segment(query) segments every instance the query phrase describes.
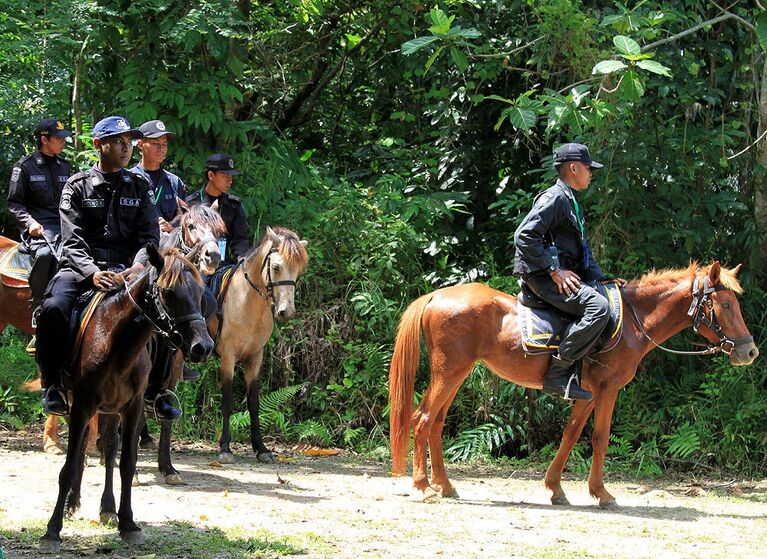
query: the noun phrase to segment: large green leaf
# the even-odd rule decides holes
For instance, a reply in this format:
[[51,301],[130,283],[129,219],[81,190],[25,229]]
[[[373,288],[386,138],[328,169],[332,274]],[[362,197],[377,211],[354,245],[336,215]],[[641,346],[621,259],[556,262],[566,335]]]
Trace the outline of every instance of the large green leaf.
[[669,68],[655,61],[651,60],[639,60],[636,65],[641,68],[650,72],[668,77],[673,77]]
[[409,55],[426,46],[440,39],[434,36],[425,36],[413,39],[401,45],[401,51],[403,55]]
[[430,57],[427,61],[425,65],[425,73],[428,72],[430,68],[444,49],[446,47],[444,46],[440,46]]
[[605,60],[596,64],[592,70],[592,74],[608,74],[627,68],[627,65],[620,61],[616,60]]
[[629,70],[623,75],[619,91],[619,92],[624,99],[628,101],[635,101],[643,96],[645,89],[643,79],[633,70]]
[[760,45],[763,50],[767,51],[767,10],[760,13],[756,20],[756,32],[758,40]]
[[444,11],[437,7],[430,9],[430,14],[433,24],[429,29],[429,30],[438,35],[444,35],[448,33],[451,25],[455,17],[455,15],[448,17]]
[[641,54],[640,47],[638,43],[629,37],[618,35],[613,38],[613,42],[616,47],[621,54],[628,55],[636,56]]
[[535,125],[537,120],[537,116],[533,110],[517,106],[506,110],[509,112],[509,120],[515,128],[528,133]]
[[469,65],[466,55],[459,49],[454,47],[449,50],[454,61],[460,72],[465,72]]

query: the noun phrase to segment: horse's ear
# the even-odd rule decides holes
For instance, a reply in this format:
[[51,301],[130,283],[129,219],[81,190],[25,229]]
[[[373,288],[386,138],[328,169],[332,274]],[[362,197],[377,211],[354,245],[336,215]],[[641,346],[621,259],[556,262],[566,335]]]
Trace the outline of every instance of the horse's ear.
[[182,213],[183,214],[188,213],[190,208],[188,204],[183,200],[179,197],[176,197],[177,203],[178,206]]
[[735,277],[737,277],[740,272],[742,268],[743,263],[739,263],[733,270],[732,268],[732,272]]
[[219,200],[217,199],[211,204],[210,209],[216,212],[220,211],[219,210]]
[[711,266],[709,274],[710,285],[718,285],[721,271],[721,267],[719,261],[715,261],[713,265]]
[[300,240],[299,242],[305,249],[308,245],[308,241],[306,240]]
[[157,248],[152,242],[147,243],[146,250],[149,262],[153,266],[160,272],[162,271],[164,264],[164,258],[160,254]]
[[272,245],[278,246],[280,243],[280,239],[279,237],[270,226],[266,226],[266,234],[269,239],[274,244]]

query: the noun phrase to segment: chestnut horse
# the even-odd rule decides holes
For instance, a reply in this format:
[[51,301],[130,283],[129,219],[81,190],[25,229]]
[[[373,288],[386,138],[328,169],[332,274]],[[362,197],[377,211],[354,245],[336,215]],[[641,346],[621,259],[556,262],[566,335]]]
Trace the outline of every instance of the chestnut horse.
[[[549,363],[549,355],[527,355],[521,346],[515,298],[481,284],[467,284],[441,289],[421,297],[411,304],[401,318],[390,370],[390,430],[393,473],[398,476],[405,473],[411,426],[414,432],[413,485],[427,498],[433,495],[458,496],[447,476],[443,460],[442,433],[447,411],[457,392],[477,361],[484,363],[496,375],[527,388],[540,389]],[[545,476],[545,485],[552,493],[551,502],[556,505],[569,504],[560,483],[563,467],[591,412],[595,413],[592,442],[593,454],[589,479],[589,492],[604,509],[616,506],[615,499],[604,487],[603,466],[609,439],[611,418],[619,390],[633,379],[641,359],[659,344],[691,325],[708,340],[717,344],[705,352],[725,351],[733,365],[748,365],[756,359],[758,350],[744,322],[735,293],[742,293],[737,277],[740,266],[732,270],[723,268],[716,262],[705,269],[693,264],[686,269],[650,273],[622,288],[624,306],[630,310],[622,324],[622,338],[616,347],[591,359],[584,359],[581,384],[593,392],[593,400],[575,402],[558,451]],[[419,359],[421,330],[431,361],[431,379],[420,405],[413,411],[414,381]],[[432,463],[431,482],[427,477],[427,444]]]
[[[61,532],[65,510],[71,515],[79,507],[81,483],[84,465],[84,440],[88,427],[88,421],[97,412],[106,415],[107,427],[105,447],[106,480],[102,496],[100,517],[103,523],[116,520],[121,537],[128,543],[139,544],[144,541],[143,533],[133,520],[131,501],[131,485],[136,467],[139,421],[143,413],[144,396],[150,368],[147,342],[155,331],[179,340],[185,353],[193,361],[204,361],[212,354],[213,344],[200,311],[203,287],[200,275],[190,262],[175,249],[167,250],[163,258],[151,243],[147,248],[150,265],[149,270],[117,294],[107,297],[96,309],[83,335],[82,348],[73,367],[67,389],[70,394],[70,433],[65,463],[59,476],[59,490],[56,505],[40,545],[42,552],[59,552],[61,545]],[[115,511],[112,481],[117,444],[117,426],[121,423],[122,451],[120,462],[121,490],[119,511]]]

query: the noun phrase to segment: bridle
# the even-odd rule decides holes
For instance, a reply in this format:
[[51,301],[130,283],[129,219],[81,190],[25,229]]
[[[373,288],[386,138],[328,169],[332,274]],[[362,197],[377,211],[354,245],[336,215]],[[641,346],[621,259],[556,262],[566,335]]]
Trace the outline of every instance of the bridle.
[[268,303],[273,311],[274,307],[274,287],[281,286],[291,286],[295,287],[296,283],[295,280],[288,280],[272,281],[270,261],[272,255],[278,252],[276,249],[271,249],[265,257],[261,267],[260,272],[262,275],[265,267],[267,272],[266,293],[254,283],[248,274],[244,264],[247,258],[241,261],[238,265],[242,265],[243,273],[246,280],[251,287]]
[[709,277],[705,276],[701,287],[699,278],[695,278],[692,289],[692,301],[686,316],[691,316],[693,331],[697,334],[701,324],[709,328],[719,339],[719,345],[709,345],[706,349],[698,351],[682,351],[670,349],[662,346],[655,342],[645,330],[643,324],[639,319],[633,306],[626,301],[631,313],[641,332],[654,346],[669,353],[680,355],[709,355],[722,352],[728,355],[739,345],[753,342],[753,336],[742,337],[732,339],[725,334],[715,313],[711,295],[715,292],[729,289],[723,285],[719,284],[710,286]]
[[183,342],[183,336],[178,329],[180,325],[189,322],[201,321],[205,324],[205,319],[199,311],[178,316],[171,316],[163,302],[161,293],[164,289],[157,285],[156,280],[150,277],[150,282],[141,305],[134,299],[127,284],[124,284],[129,299],[139,314],[135,321],[148,321],[152,326],[155,332],[165,338],[169,347],[174,350],[179,349]]
[[210,233],[192,247],[188,246],[185,242],[182,227],[179,227],[178,237],[179,249],[184,256],[191,259],[195,257],[204,245],[210,242],[216,242],[219,240],[211,233]]

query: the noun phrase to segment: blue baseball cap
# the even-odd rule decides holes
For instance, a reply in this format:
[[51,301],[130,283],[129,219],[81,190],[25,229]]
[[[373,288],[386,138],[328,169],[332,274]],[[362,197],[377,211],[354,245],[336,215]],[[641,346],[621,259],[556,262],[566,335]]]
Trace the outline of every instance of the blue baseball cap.
[[554,164],[555,166],[565,162],[578,161],[594,169],[602,168],[603,164],[593,160],[591,157],[587,146],[577,143],[567,143],[560,146],[554,150]]
[[133,139],[139,139],[143,137],[143,133],[137,129],[132,128],[129,122],[126,118],[118,116],[109,116],[96,123],[91,133],[91,137],[100,139],[113,136],[129,133]]

